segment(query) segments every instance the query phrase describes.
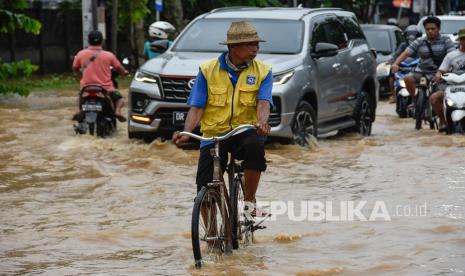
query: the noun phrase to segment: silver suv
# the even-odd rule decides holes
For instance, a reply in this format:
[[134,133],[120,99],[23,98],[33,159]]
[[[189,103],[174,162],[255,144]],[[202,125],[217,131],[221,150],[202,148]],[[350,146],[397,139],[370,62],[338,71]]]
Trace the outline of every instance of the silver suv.
[[370,49],[354,14],[337,8],[306,9],[302,8],[221,8],[199,16],[188,25],[164,54],[145,63],[136,73],[129,90],[129,119],[128,133],[130,138],[141,138],[150,140],[158,136],[169,138],[174,130],[182,129],[188,109],[186,102],[199,69],[199,64],[209,59],[215,58],[228,49],[219,43],[225,40],[227,30],[232,21],[249,20],[257,29],[259,34],[266,42],[260,44],[260,50],[257,58],[272,66],[273,76],[273,105],[269,121],[271,127],[271,137],[289,138],[299,144],[306,144],[310,135],[316,136],[336,130],[347,129],[357,131],[364,135],[370,135],[378,100],[378,86],[375,55]]

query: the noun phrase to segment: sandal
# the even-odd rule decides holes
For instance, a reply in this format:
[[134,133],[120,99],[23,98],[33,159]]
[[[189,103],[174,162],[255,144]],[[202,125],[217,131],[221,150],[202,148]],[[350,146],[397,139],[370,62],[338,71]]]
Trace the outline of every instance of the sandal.
[[267,217],[271,216],[271,213],[268,211],[261,209],[257,208],[255,203],[254,202],[244,201],[244,213],[247,215],[245,216],[249,215],[252,217]]

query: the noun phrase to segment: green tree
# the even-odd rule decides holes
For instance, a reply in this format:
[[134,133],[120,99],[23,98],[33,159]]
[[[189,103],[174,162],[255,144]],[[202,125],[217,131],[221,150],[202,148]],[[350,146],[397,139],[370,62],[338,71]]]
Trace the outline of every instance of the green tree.
[[36,35],[40,33],[41,26],[40,22],[23,14],[12,12],[18,10],[22,10],[28,6],[28,0],[5,0],[0,2],[0,32],[5,33],[13,33],[16,29],[20,29],[26,32],[32,33]]
[[[40,33],[41,26],[40,22],[23,14],[16,12],[27,7],[29,2],[26,0],[4,0],[0,2],[0,33],[6,33],[13,37],[15,31],[20,30],[37,35]],[[39,68],[31,64],[29,60],[7,63],[0,61],[0,79],[7,79],[25,77],[29,76]],[[15,93],[22,95],[26,95],[30,92],[26,87],[19,84],[0,84],[0,94]]]

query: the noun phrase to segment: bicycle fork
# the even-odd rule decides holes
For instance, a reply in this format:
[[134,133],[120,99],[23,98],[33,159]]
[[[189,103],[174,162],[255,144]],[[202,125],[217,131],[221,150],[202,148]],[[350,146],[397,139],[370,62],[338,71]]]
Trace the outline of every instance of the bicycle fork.
[[229,216],[227,211],[225,197],[227,197],[224,181],[221,178],[221,168],[219,152],[219,143],[216,143],[215,148],[216,149],[212,149],[212,153],[214,165],[213,176],[213,183],[219,184],[220,200],[220,207],[224,223],[224,229],[225,253],[228,254],[232,254],[232,238],[231,225],[229,220]]

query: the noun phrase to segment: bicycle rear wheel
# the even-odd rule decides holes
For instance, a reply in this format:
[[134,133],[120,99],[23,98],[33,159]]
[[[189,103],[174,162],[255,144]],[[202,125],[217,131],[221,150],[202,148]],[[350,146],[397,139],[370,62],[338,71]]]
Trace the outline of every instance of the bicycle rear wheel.
[[225,219],[221,213],[220,196],[216,189],[203,187],[196,197],[193,210],[191,225],[192,243],[195,265],[199,269],[202,265],[202,261],[217,261],[225,251],[226,242],[225,235],[225,229],[227,226]]

